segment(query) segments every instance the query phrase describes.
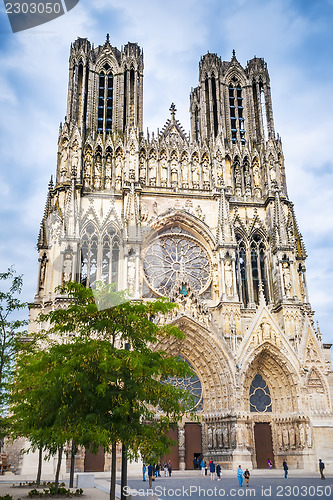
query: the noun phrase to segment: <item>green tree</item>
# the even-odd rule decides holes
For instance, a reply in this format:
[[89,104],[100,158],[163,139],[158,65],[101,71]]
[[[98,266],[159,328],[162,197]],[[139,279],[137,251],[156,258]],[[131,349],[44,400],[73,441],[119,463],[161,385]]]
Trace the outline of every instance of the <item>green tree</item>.
[[18,312],[27,307],[27,304],[20,301],[18,297],[22,290],[23,282],[22,275],[18,275],[13,268],[9,268],[6,272],[0,274],[1,285],[0,296],[0,417],[1,421],[0,432],[0,442],[3,437],[5,424],[4,415],[5,417],[8,394],[8,385],[12,377],[15,364],[15,359],[20,339],[26,332],[22,330],[28,321],[17,318]]
[[[188,394],[166,382],[169,377],[181,377],[192,373],[187,363],[178,360],[155,348],[159,341],[166,336],[183,339],[183,333],[173,325],[159,325],[151,320],[165,314],[176,306],[164,298],[150,302],[128,301],[124,292],[115,292],[110,285],[100,284],[94,292],[77,283],[68,283],[60,290],[68,299],[68,307],[55,310],[40,316],[39,320],[50,325],[43,340],[44,350],[29,347],[19,358],[17,375],[13,388],[12,404],[13,421],[29,438],[35,446],[42,446],[52,453],[71,440],[77,445],[82,445],[95,451],[101,446],[109,451],[118,441],[126,446],[128,457],[137,458],[139,453],[146,458],[163,455],[170,444],[167,434],[170,424],[178,422],[193,402]],[[159,419],[154,417],[159,406]]]

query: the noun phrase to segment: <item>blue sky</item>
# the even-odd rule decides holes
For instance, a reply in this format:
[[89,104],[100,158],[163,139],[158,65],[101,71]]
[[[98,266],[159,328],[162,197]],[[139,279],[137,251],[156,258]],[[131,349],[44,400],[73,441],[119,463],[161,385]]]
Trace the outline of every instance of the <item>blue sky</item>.
[[225,60],[230,60],[234,48],[239,62],[244,66],[254,55],[265,58],[270,73],[275,127],[283,141],[289,197],[294,202],[297,219],[309,256],[307,260],[307,276],[310,300],[326,342],[333,342],[333,329],[331,325],[333,268],[333,153],[332,149],[333,35],[333,0],[204,0],[170,0],[166,2],[131,0],[80,0],[79,5],[65,15],[45,25],[13,35],[2,4],[0,8],[0,215],[0,268],[3,272],[12,263],[24,277],[24,300],[32,301],[36,290],[37,270],[36,240],[44,208],[48,181],[55,172],[58,128],[66,112],[69,46],[78,36],[86,37],[96,45],[104,43],[106,33],[110,33],[110,43],[119,47],[129,41],[138,43],[143,48],[145,61],[144,82],[144,126],[153,131],[163,126],[168,116],[171,102],[176,102],[177,114],[185,129],[189,131],[189,92],[198,83],[198,64],[201,56],[208,51],[215,52]]

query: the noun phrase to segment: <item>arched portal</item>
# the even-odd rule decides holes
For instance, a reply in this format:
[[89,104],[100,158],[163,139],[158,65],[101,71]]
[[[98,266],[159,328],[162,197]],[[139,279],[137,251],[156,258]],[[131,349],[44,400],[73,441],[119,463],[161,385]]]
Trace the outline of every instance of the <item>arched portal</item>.
[[267,341],[256,349],[249,361],[248,368],[242,377],[243,394],[242,401],[244,413],[248,414],[252,424],[252,459],[257,468],[267,468],[270,462],[279,466],[287,452],[294,451],[298,445],[297,436],[299,426],[298,419],[284,418],[284,415],[292,414],[297,415],[298,409],[298,399],[300,388],[297,373],[291,361],[283,355],[282,351]]
[[180,356],[189,362],[200,382],[202,393],[197,413],[200,417],[200,424],[186,417],[178,428],[179,468],[194,468],[194,458],[202,456],[206,458],[213,454],[218,460],[230,463],[234,441],[233,435],[234,429],[230,416],[235,407],[234,396],[234,383],[231,366],[226,345],[213,333],[192,319],[184,315],[174,322],[187,336],[183,339],[166,338],[162,340],[158,347],[174,357]]

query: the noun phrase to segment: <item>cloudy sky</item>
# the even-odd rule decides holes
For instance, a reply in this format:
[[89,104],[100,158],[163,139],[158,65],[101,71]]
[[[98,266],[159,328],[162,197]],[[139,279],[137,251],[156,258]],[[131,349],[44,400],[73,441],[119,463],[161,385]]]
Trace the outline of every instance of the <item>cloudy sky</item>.
[[36,240],[44,208],[48,181],[55,172],[58,128],[64,117],[66,108],[69,46],[78,36],[87,38],[96,45],[104,43],[106,33],[110,33],[110,44],[119,47],[129,41],[138,43],[144,50],[145,64],[144,97],[144,125],[151,131],[161,128],[168,117],[171,102],[176,102],[177,114],[185,129],[189,131],[189,92],[198,82],[198,61],[205,52],[215,52],[225,60],[230,60],[234,48],[239,61],[243,66],[254,56],[263,57],[268,65],[271,81],[275,128],[282,138],[285,156],[289,197],[294,202],[296,214],[309,256],[307,260],[307,272],[310,300],[326,342],[333,342],[333,329],[330,322],[333,305],[332,281],[333,223],[332,95],[333,91],[333,0],[170,0],[166,2],[142,0],[81,0],[79,4],[67,14],[40,27],[13,34],[2,3],[0,9],[0,216],[0,271],[13,264],[24,277],[24,300],[33,300],[36,288],[37,272]]

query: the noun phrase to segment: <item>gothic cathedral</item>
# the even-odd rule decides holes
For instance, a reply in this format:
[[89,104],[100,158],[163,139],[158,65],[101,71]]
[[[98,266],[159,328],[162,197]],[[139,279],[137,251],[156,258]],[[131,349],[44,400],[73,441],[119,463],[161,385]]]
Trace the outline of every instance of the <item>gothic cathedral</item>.
[[[129,43],[119,50],[111,45],[108,36],[103,46],[94,47],[87,39],[79,38],[72,44],[70,52],[67,114],[59,133],[57,168],[55,182],[51,181],[38,241],[39,261],[38,290],[30,311],[30,329],[35,328],[34,320],[40,311],[61,306],[66,299],[53,291],[64,281],[75,280],[93,288],[96,279],[114,284],[120,289],[128,289],[133,298],[147,300],[166,295],[180,307],[163,321],[173,322],[187,335],[185,340],[166,340],[161,347],[187,361],[196,374],[193,378],[174,382],[185,386],[194,394],[199,421],[184,421],[172,435],[178,443],[171,453],[174,468],[192,468],[194,457],[218,460],[224,468],[232,468],[240,464],[253,468],[265,468],[269,457],[277,468],[287,459],[290,467],[314,470],[319,458],[332,463],[333,434],[332,427],[333,378],[329,344],[323,343],[319,328],[315,326],[306,283],[306,250],[296,221],[293,204],[288,197],[282,143],[274,128],[269,75],[264,59],[254,57],[243,69],[234,52],[230,61],[223,61],[216,54],[208,53],[199,62],[199,84],[190,94],[191,136],[187,135],[176,117],[176,106],[172,104],[165,126],[155,134],[143,134],[143,52],[137,44]],[[108,468],[103,457],[101,468]]]

